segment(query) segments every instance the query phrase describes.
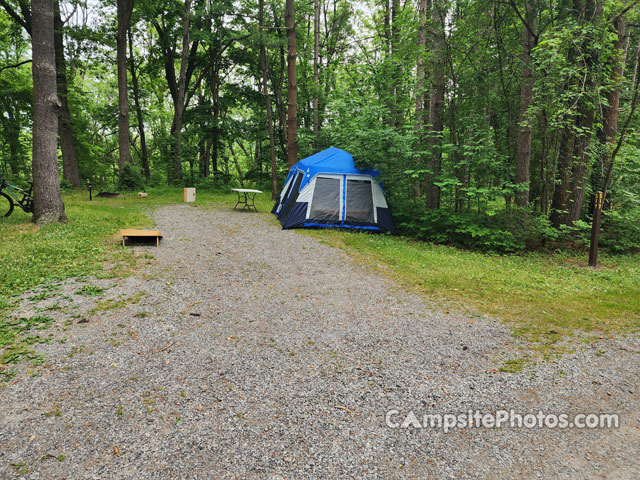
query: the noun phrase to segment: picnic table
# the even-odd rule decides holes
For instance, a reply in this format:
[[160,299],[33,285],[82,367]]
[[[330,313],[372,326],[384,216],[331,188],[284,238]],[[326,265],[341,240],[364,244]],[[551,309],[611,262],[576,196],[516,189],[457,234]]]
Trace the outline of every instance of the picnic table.
[[256,194],[263,193],[262,191],[254,189],[235,188],[231,190],[236,192],[238,196],[236,205],[234,207],[235,210],[239,205],[243,205],[242,206],[241,210],[253,208],[257,213],[257,209],[255,206],[255,198]]

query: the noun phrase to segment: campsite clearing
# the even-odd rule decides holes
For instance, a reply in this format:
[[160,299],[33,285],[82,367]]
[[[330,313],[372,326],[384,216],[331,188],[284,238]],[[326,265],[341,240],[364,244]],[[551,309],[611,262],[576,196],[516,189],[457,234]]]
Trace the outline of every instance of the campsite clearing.
[[[598,342],[551,361],[526,366],[522,372],[510,374],[497,371],[522,345],[501,322],[476,314],[450,313],[371,268],[354,262],[346,253],[297,232],[282,230],[270,215],[233,212],[229,194],[224,205],[170,205],[157,207],[153,220],[164,236],[161,248],[136,248],[136,261],[145,263],[144,275],[133,268],[129,277],[53,280],[18,297],[11,318],[50,317],[36,334],[45,341],[31,346],[47,360],[44,364],[12,363],[13,375],[0,390],[0,439],[6,447],[0,462],[0,476],[12,477],[18,467],[42,476],[119,477],[241,476],[385,477],[486,478],[510,475],[576,478],[613,473],[627,479],[640,468],[636,457],[638,405],[637,371],[640,366],[638,335]],[[615,412],[621,415],[621,429],[459,429],[446,433],[438,429],[390,428],[384,418],[394,408],[401,413],[461,413],[470,408],[492,413],[501,407],[521,412],[570,413]],[[25,228],[25,239],[34,234]]]

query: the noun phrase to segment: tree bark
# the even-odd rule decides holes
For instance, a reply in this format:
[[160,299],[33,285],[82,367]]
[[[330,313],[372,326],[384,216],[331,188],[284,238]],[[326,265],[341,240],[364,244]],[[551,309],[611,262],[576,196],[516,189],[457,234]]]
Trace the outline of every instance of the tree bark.
[[624,141],[629,124],[635,113],[638,101],[638,71],[640,63],[640,40],[638,43],[633,70],[632,84],[633,97],[631,103],[631,110],[622,128],[618,131],[619,104],[626,57],[626,45],[625,32],[626,26],[621,14],[616,20],[613,27],[619,32],[614,47],[619,55],[614,56],[614,66],[612,70],[612,77],[614,88],[606,93],[608,107],[603,109],[603,132],[607,140],[608,146],[603,155],[603,169],[605,173],[602,190],[605,197],[611,181],[616,156]]
[[58,113],[58,133],[60,141],[60,147],[62,155],[63,173],[63,178],[69,182],[72,186],[77,187],[81,186],[74,135],[68,104],[68,95],[66,65],[66,61],[64,51],[63,23],[60,16],[59,1],[54,0],[54,43],[56,66],[56,71],[57,93],[62,105]]
[[443,110],[445,85],[444,80],[445,44],[444,11],[445,5],[443,0],[435,0],[432,5],[432,25],[430,33],[433,52],[432,75],[431,81],[429,121],[430,126],[429,141],[431,159],[429,163],[429,168],[431,172],[426,178],[426,209],[437,209],[440,205],[440,189],[434,182],[440,171],[442,154]]
[[319,41],[320,19],[320,13],[319,0],[314,0],[314,42],[313,65],[313,99],[312,103],[313,115],[313,132],[314,136],[313,141],[313,146],[315,150],[317,147],[317,139],[319,131],[318,93],[320,88],[319,83]]
[[534,74],[532,66],[531,52],[535,45],[536,11],[530,4],[532,0],[525,0],[525,9],[522,62],[522,79],[520,97],[520,121],[515,180],[516,188],[515,203],[522,208],[528,206],[529,198],[530,166],[532,129],[527,113],[533,97],[534,79]]
[[57,95],[54,40],[54,13],[53,2],[46,0],[32,0],[31,22],[33,27],[32,44],[32,67],[34,98],[33,111],[33,144],[32,161],[34,196],[34,208],[33,221],[40,224],[66,221],[64,205],[62,201],[57,160],[57,111],[62,105]]
[[[572,224],[581,214],[584,197],[584,188],[586,180],[588,150],[593,131],[593,122],[595,114],[594,100],[588,96],[596,90],[595,71],[599,55],[598,51],[591,47],[591,43],[596,40],[587,35],[583,38],[579,49],[574,48],[570,50],[568,59],[570,64],[576,64],[577,68],[584,69],[581,74],[581,78],[572,80],[574,82],[583,82],[582,89],[584,93],[575,100],[576,112],[572,114],[574,118],[570,121],[564,129],[560,152],[561,157],[558,162],[558,178],[552,204],[553,211],[551,217],[552,224],[556,226]],[[590,0],[574,0],[572,13],[575,17],[576,22],[595,24],[603,17],[603,3]]]
[[287,133],[287,154],[289,167],[293,166],[297,161],[297,151],[298,147],[297,140],[297,90],[296,67],[296,37],[294,13],[294,0],[286,0],[285,9],[285,26],[287,31],[288,47],[287,57],[288,67],[288,104]]
[[148,154],[142,109],[140,103],[139,84],[135,66],[134,57],[132,33],[131,28],[128,29],[129,55],[129,62],[132,80],[134,104],[140,137],[141,149],[141,161],[145,177],[148,183],[150,179],[150,170]]
[[[422,152],[425,122],[424,115],[425,93],[425,65],[424,58],[426,54],[426,38],[425,34],[426,26],[426,22],[427,0],[419,0],[418,7],[417,55],[416,62],[416,102],[415,109],[416,115],[415,130],[417,141],[417,151]],[[421,192],[419,178],[414,181],[414,196],[419,199]],[[421,155],[417,155],[415,159],[416,167],[420,168],[422,161]]]
[[553,193],[553,197],[551,207],[552,210],[550,218],[552,225],[556,228],[563,224],[567,224],[568,212],[568,202],[572,157],[575,140],[575,131],[573,126],[568,126],[563,129],[561,133],[558,162],[557,165],[557,181]]
[[263,92],[265,97],[267,118],[267,123],[269,135],[270,148],[271,168],[272,199],[278,199],[277,165],[275,151],[275,140],[273,126],[271,103],[270,97],[268,89],[266,48],[265,47],[263,35],[264,7],[264,0],[259,0],[259,18],[260,40],[260,67],[262,71]]
[[118,102],[119,160],[119,174],[121,179],[124,166],[130,162],[129,133],[129,107],[128,92],[127,69],[127,31],[129,29],[134,0],[117,0],[117,32],[116,36],[117,58]]

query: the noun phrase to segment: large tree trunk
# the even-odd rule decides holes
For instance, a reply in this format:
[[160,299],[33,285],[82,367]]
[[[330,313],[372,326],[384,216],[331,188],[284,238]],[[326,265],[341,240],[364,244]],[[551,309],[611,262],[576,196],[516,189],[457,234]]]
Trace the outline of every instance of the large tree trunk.
[[185,95],[187,86],[186,75],[188,61],[189,51],[191,0],[185,0],[184,8],[181,59],[180,68],[178,78],[176,95],[174,100],[173,139],[171,178],[172,183],[179,183],[182,179],[182,129],[183,117],[185,109]]
[[75,187],[81,187],[81,181],[79,172],[75,142],[70,114],[68,106],[68,95],[66,65],[64,50],[63,24],[60,16],[59,1],[55,0],[54,5],[54,44],[56,67],[57,95],[62,105],[58,113],[58,133],[60,140],[60,147],[62,154],[63,174],[63,178]]
[[133,5],[134,0],[117,0],[117,21],[118,21],[116,38],[117,54],[118,103],[119,155],[119,173],[121,178],[124,165],[130,162],[129,131],[129,107],[128,92],[127,69],[127,32],[129,28]]
[[271,102],[268,88],[266,51],[264,43],[263,34],[264,6],[264,0],[259,0],[259,18],[260,40],[260,67],[262,71],[263,91],[266,103],[267,123],[269,135],[270,148],[271,166],[272,194],[272,200],[278,198],[277,166],[275,152],[275,141],[272,117]]
[[561,133],[559,152],[557,167],[557,179],[553,194],[551,209],[551,222],[556,228],[563,224],[567,224],[568,214],[568,203],[572,156],[575,140],[575,131],[572,125],[564,128]]
[[530,165],[531,151],[532,127],[526,115],[532,100],[534,84],[534,74],[532,66],[531,51],[535,45],[536,11],[530,4],[530,0],[525,0],[525,9],[522,62],[522,79],[520,97],[520,125],[519,130],[515,180],[517,190],[515,199],[517,206],[524,207],[528,206],[529,196]]
[[214,126],[211,139],[212,146],[211,155],[211,160],[212,170],[215,174],[218,170],[219,144],[219,132],[220,110],[220,106],[218,93],[218,89],[216,86],[214,94]]
[[432,5],[432,25],[430,34],[433,51],[432,76],[431,80],[429,122],[430,126],[429,139],[429,145],[431,149],[429,167],[431,171],[426,180],[426,209],[437,209],[440,205],[440,189],[434,182],[440,172],[442,155],[441,150],[443,126],[443,111],[445,86],[444,79],[445,44],[444,11],[446,3],[442,0],[435,0]]
[[62,105],[57,96],[54,39],[54,15],[53,2],[46,0],[32,0],[32,68],[34,97],[33,112],[33,142],[32,163],[34,190],[34,208],[33,221],[42,224],[66,221],[64,205],[62,201],[57,160],[57,111]]
[[144,124],[142,110],[140,103],[139,84],[135,66],[134,57],[132,34],[131,28],[128,28],[128,34],[130,71],[131,71],[134,102],[134,107],[136,111],[137,120],[141,146],[141,160],[144,174],[147,181],[150,181],[150,169]]
[[[426,54],[426,38],[425,34],[426,26],[426,20],[427,0],[419,0],[418,7],[418,26],[417,45],[416,74],[416,104],[415,109],[416,115],[415,130],[417,141],[417,149],[420,153],[424,144],[423,140],[425,123],[424,118],[425,92],[425,77],[424,58]],[[414,181],[414,196],[419,199],[421,192],[419,178]],[[415,157],[416,168],[420,168],[422,161],[420,154]]]
[[584,198],[584,190],[586,179],[588,159],[588,155],[587,151],[591,140],[595,110],[590,106],[585,105],[582,113],[579,118],[579,127],[584,133],[576,136],[572,157],[574,161],[571,172],[571,182],[569,187],[568,202],[568,212],[567,223],[571,224],[579,219],[582,209]]
[[294,0],[286,0],[285,11],[285,26],[287,31],[288,45],[287,61],[288,63],[288,95],[287,144],[287,154],[289,167],[293,166],[297,161],[297,151],[298,147],[297,140],[297,91],[296,68],[296,37],[294,13]]
[[313,65],[313,103],[312,107],[313,111],[313,135],[314,133],[313,143],[314,149],[317,148],[317,139],[319,131],[318,93],[320,89],[319,82],[319,40],[320,18],[320,13],[319,0],[314,0],[314,42]]

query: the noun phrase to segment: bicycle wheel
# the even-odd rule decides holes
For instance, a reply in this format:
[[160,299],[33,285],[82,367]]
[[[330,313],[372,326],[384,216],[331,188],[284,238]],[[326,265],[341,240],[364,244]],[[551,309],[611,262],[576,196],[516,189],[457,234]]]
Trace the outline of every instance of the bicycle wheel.
[[6,217],[10,216],[14,208],[14,204],[12,199],[8,195],[3,192],[0,192],[0,216]]

